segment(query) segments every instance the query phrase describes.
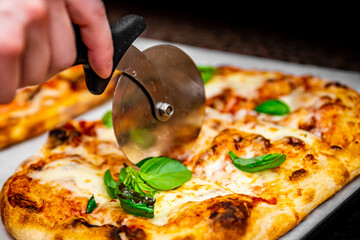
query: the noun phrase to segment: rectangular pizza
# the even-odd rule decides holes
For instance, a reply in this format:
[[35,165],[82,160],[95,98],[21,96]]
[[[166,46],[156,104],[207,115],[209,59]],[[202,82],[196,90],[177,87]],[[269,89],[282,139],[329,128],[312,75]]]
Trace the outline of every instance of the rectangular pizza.
[[1,219],[9,233],[17,239],[162,239],[185,240],[210,239],[276,239],[286,233],[307,217],[309,213],[357,176],[360,170],[360,116],[360,95],[348,86],[309,75],[297,76],[276,71],[267,71],[227,66],[202,68],[207,102],[205,121],[199,136],[190,149],[178,147],[164,156],[148,158],[133,166],[119,150],[108,115],[97,121],[71,121],[50,131],[46,143],[36,154],[25,161],[5,183],[0,194]]

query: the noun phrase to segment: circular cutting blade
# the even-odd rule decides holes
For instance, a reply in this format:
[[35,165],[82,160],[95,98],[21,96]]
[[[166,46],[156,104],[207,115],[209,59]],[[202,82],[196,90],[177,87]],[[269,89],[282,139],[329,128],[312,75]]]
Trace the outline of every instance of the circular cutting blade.
[[[170,45],[158,45],[142,51],[146,58],[156,72],[156,83],[151,91],[148,89],[154,97],[172,105],[173,109],[173,113],[170,119],[166,121],[158,121],[154,115],[152,103],[147,90],[134,81],[131,76],[125,74],[120,76],[116,89],[113,104],[113,122],[115,134],[120,147],[122,151],[129,160],[136,163],[145,158],[160,156],[178,157],[185,154],[195,140],[199,133],[204,119],[205,109],[205,102],[204,85],[200,72],[194,63],[188,55],[178,48]],[[159,93],[163,93],[163,96],[155,96]],[[162,91],[156,91],[160,87]]]

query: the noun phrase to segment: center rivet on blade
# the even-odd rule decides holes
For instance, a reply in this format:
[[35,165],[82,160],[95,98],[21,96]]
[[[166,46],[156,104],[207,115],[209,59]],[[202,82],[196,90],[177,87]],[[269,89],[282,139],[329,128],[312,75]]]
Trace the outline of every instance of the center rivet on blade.
[[163,121],[167,120],[173,115],[174,111],[173,107],[171,107],[173,106],[167,103],[166,103],[161,102],[157,104],[157,106],[159,113],[162,118],[161,120]]

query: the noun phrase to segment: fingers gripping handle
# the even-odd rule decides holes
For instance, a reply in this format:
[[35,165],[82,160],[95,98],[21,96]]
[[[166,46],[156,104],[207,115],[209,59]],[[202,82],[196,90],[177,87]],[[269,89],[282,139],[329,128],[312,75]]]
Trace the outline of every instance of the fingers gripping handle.
[[[114,48],[113,63],[113,68],[112,73],[113,73],[120,60],[127,50],[135,40],[145,29],[147,25],[144,19],[137,15],[131,14],[125,16],[114,23],[110,25],[111,30]],[[102,94],[107,86],[109,82],[111,77],[104,79],[97,75],[91,67],[89,63],[87,52],[87,48],[83,42],[81,38],[80,31],[78,26],[74,25],[74,27],[76,38],[77,54],[77,58],[74,65],[82,64],[84,69],[85,75],[86,84],[90,92],[96,95]]]

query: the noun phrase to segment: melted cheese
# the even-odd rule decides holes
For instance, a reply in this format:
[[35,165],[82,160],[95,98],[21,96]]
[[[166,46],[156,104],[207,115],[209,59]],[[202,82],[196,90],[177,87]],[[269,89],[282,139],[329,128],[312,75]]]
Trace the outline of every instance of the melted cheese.
[[272,141],[280,139],[286,137],[295,137],[305,142],[306,144],[311,145],[316,141],[320,139],[315,135],[309,132],[304,130],[286,127],[274,124],[268,123],[261,123],[253,124],[253,123],[245,125],[246,124],[235,124],[235,128],[242,131],[250,133],[262,135],[264,137],[271,140]]
[[102,127],[100,128],[96,128],[97,139],[100,141],[106,141],[117,142],[113,128]]
[[329,92],[324,91],[310,92],[306,92],[303,87],[299,87],[288,95],[282,96],[279,99],[285,102],[290,108],[292,112],[297,110],[300,108],[306,108],[310,107],[314,108],[318,108],[323,104],[321,100],[322,97],[328,97],[333,99],[337,96]]
[[149,221],[156,225],[165,225],[168,221],[172,213],[176,213],[178,208],[179,208],[184,204],[188,202],[200,202],[214,197],[227,195],[233,193],[223,189],[216,185],[212,183],[206,182],[197,178],[193,178],[179,188],[174,190],[166,191],[161,191],[155,195],[156,200],[154,209],[154,213],[155,217],[153,219],[149,219]]
[[68,158],[63,159],[54,161],[46,165],[41,171],[37,171],[30,174],[31,178],[40,180],[41,184],[49,184],[59,186],[68,190],[72,192],[74,196],[90,198],[93,193],[96,200],[100,204],[106,203],[111,200],[106,191],[103,181],[103,173],[100,171],[93,168],[90,164],[82,162],[80,164],[76,159]]
[[[93,168],[90,164],[84,163],[79,163],[76,159],[68,158],[54,161],[48,164],[40,171],[34,172],[30,174],[31,178],[39,180],[43,184],[49,184],[61,187],[71,191],[73,196],[90,198],[93,193],[97,203],[112,209],[118,212],[119,202],[112,202],[106,191],[103,181],[103,173],[100,171]],[[168,191],[161,191],[155,195],[156,200],[154,208],[154,218],[148,220],[155,225],[165,225],[168,221],[172,213],[176,213],[177,209],[187,202],[198,202],[219,196],[231,194],[232,192],[225,190],[214,184],[195,178],[192,179],[179,188]],[[113,220],[106,217],[106,221],[110,222]],[[129,216],[129,220],[133,217]],[[103,220],[104,216],[101,217]]]
[[210,82],[205,85],[205,93],[207,98],[209,98],[222,93],[223,89],[230,88],[234,90],[236,94],[248,98],[252,98],[256,96],[257,90],[264,82],[267,79],[262,75],[249,75],[245,73],[240,72],[224,76],[215,76]]
[[255,173],[250,173],[244,172],[236,168],[231,161],[226,161],[225,158],[226,153],[222,154],[218,159],[214,159],[207,161],[206,166],[206,171],[202,171],[205,169],[199,167],[195,169],[195,175],[200,176],[205,179],[217,183],[222,187],[230,190],[237,193],[245,194],[249,195],[253,195],[251,185],[261,185],[276,180],[277,174],[270,171],[266,171]]

